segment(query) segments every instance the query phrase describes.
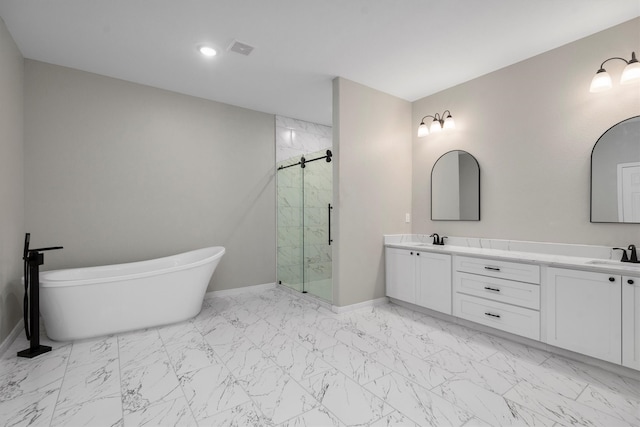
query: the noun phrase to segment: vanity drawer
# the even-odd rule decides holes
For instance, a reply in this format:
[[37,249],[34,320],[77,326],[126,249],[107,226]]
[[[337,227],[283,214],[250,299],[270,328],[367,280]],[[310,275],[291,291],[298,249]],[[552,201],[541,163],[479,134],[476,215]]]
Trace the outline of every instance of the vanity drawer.
[[456,293],[453,297],[454,305],[453,314],[458,317],[498,329],[518,335],[537,340],[540,340],[540,315],[539,311],[529,309],[475,297],[473,296]]
[[540,306],[540,286],[535,284],[525,283],[461,272],[455,272],[454,277],[454,291],[497,301],[516,305],[532,309],[539,310]]
[[456,256],[454,262],[455,270],[458,271],[487,276],[538,284],[540,283],[540,269],[538,265],[525,264],[499,260],[494,260],[479,258],[475,258],[463,256]]

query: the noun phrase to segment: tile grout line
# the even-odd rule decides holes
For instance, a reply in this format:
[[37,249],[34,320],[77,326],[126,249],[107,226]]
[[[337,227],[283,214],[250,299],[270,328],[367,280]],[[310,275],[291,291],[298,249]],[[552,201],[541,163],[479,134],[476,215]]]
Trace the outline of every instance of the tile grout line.
[[[178,382],[182,395],[191,415],[197,426],[199,425],[199,423],[193,412],[193,410],[190,405],[183,387],[179,376],[173,363],[170,355],[166,347],[166,343],[158,329],[158,335],[162,344],[163,350],[164,350],[169,362],[169,364]],[[174,402],[179,399],[173,399]],[[198,332],[202,336],[199,330]],[[159,404],[163,402],[158,402]],[[154,405],[150,405],[150,407]]]
[[[299,417],[319,407],[323,407],[327,412],[331,413],[334,417],[342,422],[342,420],[338,417],[318,400],[314,394],[313,394],[305,387],[285,370],[276,363],[271,356],[267,355],[265,351],[260,347],[259,347],[243,333],[243,335],[259,349],[265,357],[272,361],[276,367],[286,374],[290,379],[309,394],[319,405],[311,409],[288,419],[278,424],[281,425],[286,422]],[[302,347],[317,358],[320,358],[314,352],[307,349],[299,343],[296,339],[279,328],[275,328],[281,333],[288,337],[296,345]],[[258,317],[273,327],[264,317],[258,315]],[[325,361],[328,365],[333,367],[332,365]]]
[[584,394],[586,390],[590,387],[591,384],[588,381],[587,383],[583,389],[577,395],[573,400],[579,403],[582,403],[577,400]]
[[56,414],[56,410],[58,406],[58,402],[64,382],[65,381],[69,363],[71,358],[71,354],[73,350],[74,344],[73,341],[70,345],[70,349],[65,365],[65,369],[62,377],[60,382],[60,386],[57,391],[57,395],[51,417],[49,421],[49,426],[51,426]]
[[[472,416],[469,420],[465,421],[463,425],[468,423],[474,417],[486,422],[488,421],[484,420],[477,415],[463,408],[459,407],[456,403],[442,397],[432,391],[437,388],[451,380],[460,377],[456,374],[441,383],[434,386],[430,388],[426,387],[412,379],[407,377],[393,368],[390,368],[384,365],[386,367],[392,372],[412,384],[424,389],[430,393],[443,399],[455,407],[468,414]],[[394,407],[386,401],[383,401],[388,405],[396,410],[400,414],[405,417],[415,422],[413,419]],[[439,353],[443,351],[442,349],[424,358],[418,358],[422,361],[428,363],[425,359]],[[490,390],[487,390],[488,392],[496,394],[498,396],[502,397],[501,395]],[[497,350],[489,356],[485,357],[483,361],[488,357],[499,352],[499,350]],[[481,361],[475,361],[483,366],[487,366]],[[370,384],[378,379],[371,380],[366,384]],[[460,354],[459,356],[469,360],[473,360],[467,358]],[[465,340],[471,338],[471,336],[465,338]],[[403,350],[398,349],[399,352]],[[510,388],[512,388],[516,385],[514,385]]]
[[552,422],[554,422],[553,426],[557,425],[555,424],[563,425],[562,423],[555,421],[552,419],[546,414],[544,414],[537,410],[521,403],[516,402],[503,396],[501,396],[504,400],[507,405],[511,408],[511,407],[508,402],[521,406],[534,413]]
[[[231,410],[247,403],[251,403],[255,409],[259,412],[262,417],[269,419],[259,405],[257,405],[253,398],[241,384],[241,377],[236,376],[227,365],[227,363],[219,356],[215,350],[215,346],[210,344],[204,337],[204,335],[200,329],[194,324],[196,328],[201,334],[206,343],[211,347],[215,355],[226,370],[233,381],[246,395],[250,400],[223,411],[218,412],[215,415]],[[230,325],[236,329],[238,328],[226,319],[220,312],[216,312],[213,316],[221,316]],[[255,346],[255,344],[251,340],[247,338],[243,330],[241,335]],[[262,349],[256,346],[263,354]],[[260,372],[269,368],[265,368],[259,371]],[[195,421],[199,424],[198,420]]]
[[115,335],[116,340],[116,344],[118,364],[118,387],[120,399],[120,409],[122,425],[124,425],[125,421],[124,406],[123,402],[122,383],[122,367],[120,351],[120,338],[118,334]]
[[[390,372],[371,380],[364,384],[360,384],[356,379],[352,378],[346,373],[323,358],[322,360],[366,392],[370,394],[381,401],[390,408],[393,410],[390,413],[396,412],[401,415],[401,416],[419,424],[420,423],[401,411],[386,400],[374,393],[365,387],[366,384],[370,384],[380,379],[393,373],[415,385],[416,385],[435,395],[431,390],[412,380],[406,377],[392,368],[390,368],[385,365],[381,364],[383,366],[390,371]],[[388,345],[369,333],[362,331],[354,327],[354,328],[372,338],[377,342],[379,342],[384,346],[373,353],[391,348]],[[369,353],[365,353],[356,348],[352,347],[351,345],[340,340],[338,340],[340,345],[341,344],[351,348],[365,357],[377,363],[379,363],[370,357]],[[453,404],[457,408],[473,416],[474,415]],[[372,422],[376,422],[386,417],[383,414],[380,418]],[[329,348],[337,346],[337,344]],[[320,373],[315,376],[321,375]],[[342,421],[340,418],[336,417],[337,418]],[[395,330],[392,326],[391,328]]]
[[[215,346],[208,343],[205,338],[205,342],[211,347],[215,354],[229,374],[233,378],[233,382],[239,386],[249,399],[248,403],[250,402],[253,406],[259,412],[261,416],[272,421],[272,419],[266,415],[260,406],[255,401],[242,384],[242,377],[239,377],[233,373],[226,363],[215,351]],[[245,332],[246,328],[241,330],[242,337],[249,341],[254,346],[265,356],[265,352],[246,336]],[[221,312],[217,312],[213,315],[219,315],[233,327],[239,330],[235,325],[228,321]],[[246,403],[243,403],[227,410],[216,413],[217,415],[237,407]],[[258,371],[261,372],[270,368],[265,368]],[[255,372],[244,375],[247,376]],[[258,314],[257,317],[261,318]]]
[[[289,374],[286,370],[281,367],[274,361],[274,364],[280,369],[293,381],[310,395],[319,405],[311,409],[278,424],[278,425],[282,425],[283,423],[299,417],[313,410],[321,407],[342,423],[346,424],[344,421],[328,408],[308,389],[295,378]],[[305,347],[294,337],[279,328],[277,328],[279,332],[283,333],[286,336],[297,346],[301,347],[317,358],[321,360],[333,369],[341,373],[341,371],[323,358],[318,355],[315,350],[309,350]],[[268,356],[261,347],[258,347],[266,357],[273,361],[272,357]],[[326,371],[307,377],[310,378],[326,374]],[[334,347],[341,343],[338,339],[339,342],[327,348],[328,349]],[[271,325],[264,317],[260,318]],[[360,387],[365,388],[356,382]],[[345,377],[349,378],[344,372]],[[372,393],[373,396],[376,396]]]

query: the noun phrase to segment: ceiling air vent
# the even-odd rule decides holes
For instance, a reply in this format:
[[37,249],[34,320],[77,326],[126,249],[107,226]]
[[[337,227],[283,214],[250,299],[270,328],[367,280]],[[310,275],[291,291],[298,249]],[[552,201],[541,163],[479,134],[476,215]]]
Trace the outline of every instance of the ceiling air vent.
[[230,51],[241,54],[247,56],[253,51],[254,47],[251,46],[247,44],[234,40],[230,45],[228,49]]

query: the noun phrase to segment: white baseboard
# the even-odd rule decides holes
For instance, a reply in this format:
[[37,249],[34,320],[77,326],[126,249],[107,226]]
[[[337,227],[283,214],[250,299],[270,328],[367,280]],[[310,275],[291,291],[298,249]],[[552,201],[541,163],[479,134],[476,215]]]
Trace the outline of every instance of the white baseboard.
[[4,353],[8,350],[15,340],[24,329],[24,322],[22,318],[19,321],[5,339],[0,345],[0,357],[4,355]]
[[267,284],[252,285],[239,288],[214,291],[207,292],[204,297],[204,299],[207,299],[215,297],[234,295],[246,293],[247,292],[262,291],[270,289],[274,289],[276,287],[276,283],[265,283]]
[[389,299],[386,297],[376,299],[362,302],[345,306],[332,306],[331,309],[333,312],[339,314],[368,307],[372,307],[388,303]]

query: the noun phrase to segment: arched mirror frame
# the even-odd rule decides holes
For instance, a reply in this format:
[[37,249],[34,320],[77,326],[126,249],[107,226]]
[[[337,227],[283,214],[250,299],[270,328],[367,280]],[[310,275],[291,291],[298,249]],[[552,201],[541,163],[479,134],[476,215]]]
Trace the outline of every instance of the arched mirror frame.
[[640,222],[635,222],[615,220],[610,220],[594,219],[594,208],[593,210],[594,202],[594,153],[598,144],[602,142],[609,132],[617,126],[627,121],[636,119],[640,119],[640,115],[636,115],[623,120],[613,125],[606,130],[598,139],[594,145],[592,149],[590,160],[590,223],[607,223],[630,224],[636,224],[640,223]]
[[[463,150],[450,150],[439,157],[434,164],[431,171],[430,193],[431,201],[430,207],[431,221],[480,221],[481,217],[481,205],[480,182],[480,168],[477,159],[471,154]],[[442,218],[434,218],[434,206],[433,175],[439,161],[449,154],[454,152],[467,154],[472,159],[473,159],[476,167],[477,177],[477,218],[468,219]]]

